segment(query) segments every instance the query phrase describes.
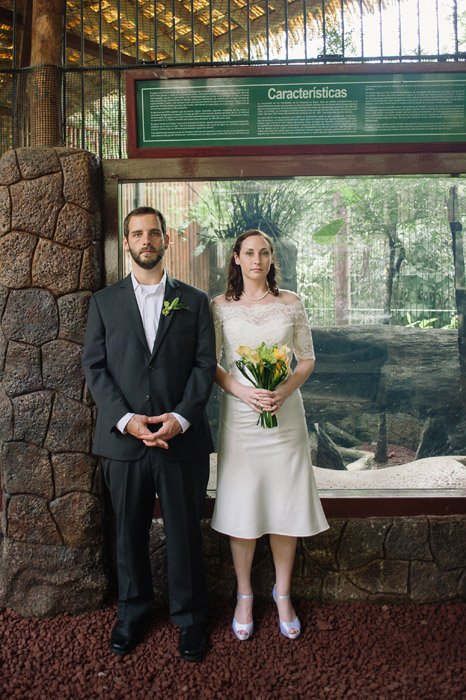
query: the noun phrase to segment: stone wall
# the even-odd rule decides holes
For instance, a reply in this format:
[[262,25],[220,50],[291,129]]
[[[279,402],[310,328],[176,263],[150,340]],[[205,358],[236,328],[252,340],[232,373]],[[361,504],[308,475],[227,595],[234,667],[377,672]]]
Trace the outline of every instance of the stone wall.
[[93,410],[86,392],[81,365],[81,350],[90,295],[101,283],[100,169],[95,157],[85,152],[63,148],[38,147],[7,152],[0,160],[0,368],[2,372],[0,390],[0,422],[1,466],[3,494],[0,601],[24,614],[48,615],[61,611],[76,612],[97,607],[102,601],[106,588],[102,559],[102,515],[99,476],[96,461],[90,456]]
[[[298,597],[324,602],[345,601],[369,601],[388,603],[414,602],[419,603],[466,600],[466,519],[462,516],[421,516],[417,517],[384,517],[357,519],[329,519],[330,529],[314,537],[299,540],[293,579],[293,593]],[[234,596],[236,585],[228,538],[210,529],[210,521],[203,522],[203,529],[210,594],[217,597]],[[253,569],[254,591],[259,595],[269,597],[274,580],[273,565],[267,539],[263,537],[258,542]],[[156,592],[160,597],[166,595],[165,572],[165,548],[162,522],[155,520],[151,532],[152,562]]]

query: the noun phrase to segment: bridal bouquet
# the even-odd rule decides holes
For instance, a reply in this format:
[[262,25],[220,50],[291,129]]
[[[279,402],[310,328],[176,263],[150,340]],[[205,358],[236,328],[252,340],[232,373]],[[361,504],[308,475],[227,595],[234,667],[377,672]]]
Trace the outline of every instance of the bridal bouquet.
[[[288,346],[275,344],[269,347],[263,342],[255,350],[243,345],[235,349],[240,358],[236,361],[236,365],[242,374],[257,388],[273,390],[287,377],[290,371],[289,350]],[[272,428],[278,425],[276,416],[269,411],[263,411],[258,420],[263,428]]]

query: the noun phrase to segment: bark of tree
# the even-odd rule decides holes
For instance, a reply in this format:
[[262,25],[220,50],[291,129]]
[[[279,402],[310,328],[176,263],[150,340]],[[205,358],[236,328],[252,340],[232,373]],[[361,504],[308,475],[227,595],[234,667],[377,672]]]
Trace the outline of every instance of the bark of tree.
[[[397,234],[396,229],[398,221],[397,207],[395,208],[396,215],[386,227],[386,231],[389,248],[389,258],[385,273],[384,310],[384,314],[383,321],[384,325],[390,325],[393,288],[395,276],[399,273],[402,263],[405,258],[405,250],[403,245]],[[388,463],[388,442],[386,412],[379,413],[379,427],[377,444],[374,459],[378,463]]]
[[334,197],[333,201],[335,213],[335,217],[344,219],[345,223],[336,238],[336,242],[334,250],[334,271],[335,309],[335,321],[336,325],[344,325],[349,324],[350,320],[351,302],[350,279],[350,258],[348,252],[348,244],[347,242],[349,230],[348,211],[342,199],[341,195],[337,192]]
[[62,142],[61,127],[61,73],[60,68],[62,60],[62,27],[64,4],[61,0],[33,0],[32,19],[33,30],[31,40],[31,64],[34,68],[31,79],[33,83],[31,94],[30,118],[31,146],[41,145],[52,146],[58,145]]
[[455,293],[458,318],[458,344],[461,378],[461,385],[463,400],[463,404],[466,411],[466,301],[466,286],[464,252],[464,244],[462,224],[459,220],[458,189],[456,185],[450,188],[447,204],[449,222],[452,238],[452,244],[455,272]]

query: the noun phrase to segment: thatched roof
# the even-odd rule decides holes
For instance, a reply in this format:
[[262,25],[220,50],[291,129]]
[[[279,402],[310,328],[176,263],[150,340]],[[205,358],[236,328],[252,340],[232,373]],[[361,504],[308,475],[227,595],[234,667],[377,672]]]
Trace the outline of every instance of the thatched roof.
[[[268,48],[273,53],[285,41],[283,32],[287,29],[289,47],[301,41],[305,31],[308,37],[321,30],[324,22],[339,21],[342,15],[342,0],[227,0],[113,0],[83,0],[84,12],[81,18],[81,0],[66,0],[67,48],[67,63],[73,65],[95,65],[102,58],[107,65],[120,63],[132,65],[140,61],[156,61],[162,63],[181,63],[223,61],[266,57]],[[13,51],[12,24],[12,0],[0,0],[0,66],[11,65]],[[30,0],[17,0],[17,52],[27,53],[26,42],[21,42],[30,6]],[[376,11],[389,0],[344,0],[344,16],[361,10]]]

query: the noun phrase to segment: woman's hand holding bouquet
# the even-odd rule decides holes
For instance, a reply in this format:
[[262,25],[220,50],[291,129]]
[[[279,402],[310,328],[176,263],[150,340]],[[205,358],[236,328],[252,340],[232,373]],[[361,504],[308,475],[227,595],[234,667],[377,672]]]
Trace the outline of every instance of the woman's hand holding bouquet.
[[289,349],[286,345],[278,346],[278,343],[268,347],[264,342],[255,349],[245,346],[238,347],[236,351],[240,358],[236,361],[236,365],[242,374],[258,389],[266,390],[262,392],[248,391],[243,400],[255,410],[261,412],[258,422],[265,428],[277,427],[278,423],[275,414],[286,397],[281,391],[274,392],[277,386],[287,378],[290,372]]

